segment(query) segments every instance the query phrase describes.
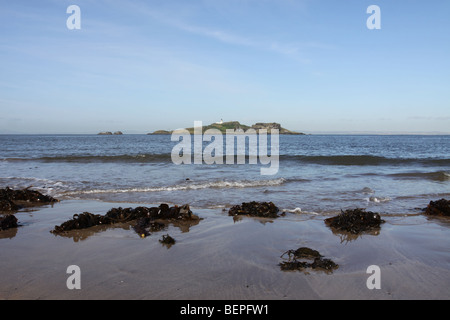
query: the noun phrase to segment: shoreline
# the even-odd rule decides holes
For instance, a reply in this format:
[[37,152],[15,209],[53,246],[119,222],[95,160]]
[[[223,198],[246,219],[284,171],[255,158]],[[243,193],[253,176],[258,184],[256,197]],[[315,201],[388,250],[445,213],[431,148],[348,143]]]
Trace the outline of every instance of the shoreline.
[[[382,215],[385,222],[377,233],[360,235],[352,239],[335,233],[325,225],[324,219],[330,217],[319,214],[290,213],[276,219],[245,217],[236,220],[220,209],[190,209],[202,219],[198,224],[185,228],[171,224],[164,230],[156,232],[142,239],[134,231],[130,223],[79,230],[69,237],[52,235],[50,231],[77,213],[88,212],[102,215],[112,208],[117,207],[117,203],[92,200],[64,200],[59,203],[20,211],[15,214],[21,226],[17,230],[0,231],[0,269],[4,275],[0,280],[0,299],[74,299],[203,300],[286,300],[311,299],[449,299],[448,285],[450,278],[450,266],[448,248],[450,244],[450,220],[445,218],[432,218],[421,215],[396,216]],[[282,271],[279,265],[283,253],[300,247],[308,247],[318,251],[324,256],[333,260],[339,267],[331,273],[313,270],[297,271]],[[65,271],[69,265],[78,265],[81,270],[81,290],[69,290],[65,284],[69,275]],[[381,289],[369,290],[366,284],[368,278],[367,267],[377,264],[381,270]],[[158,241],[167,233],[177,241],[169,248]],[[142,206],[138,204],[121,202],[123,208]]]

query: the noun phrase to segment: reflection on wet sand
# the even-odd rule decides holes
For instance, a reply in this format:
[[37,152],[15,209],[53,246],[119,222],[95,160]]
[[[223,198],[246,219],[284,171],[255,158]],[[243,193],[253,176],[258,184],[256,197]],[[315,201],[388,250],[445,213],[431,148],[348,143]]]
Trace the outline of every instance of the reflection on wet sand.
[[16,228],[11,228],[7,230],[0,230],[0,239],[10,239],[14,238],[17,234],[18,230],[17,226]]
[[330,228],[333,234],[339,237],[340,239],[340,243],[346,243],[357,240],[358,238],[362,238],[365,235],[376,236],[380,235],[381,228],[374,228],[368,231],[364,231],[357,234],[346,231],[339,230],[334,228]]

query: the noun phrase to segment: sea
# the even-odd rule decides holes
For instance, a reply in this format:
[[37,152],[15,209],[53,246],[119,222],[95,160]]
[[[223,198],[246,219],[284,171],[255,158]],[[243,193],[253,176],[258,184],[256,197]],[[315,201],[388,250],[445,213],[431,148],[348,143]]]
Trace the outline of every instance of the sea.
[[[233,161],[221,161],[224,163],[174,163],[172,155],[180,140],[173,141],[170,135],[124,134],[115,135],[0,135],[0,188],[31,188],[52,196],[62,201],[79,199],[116,202],[123,206],[129,203],[182,205],[187,203],[193,208],[216,208],[224,211],[234,205],[254,201],[272,201],[280,210],[302,214],[329,214],[348,209],[360,208],[385,214],[400,215],[418,213],[432,201],[450,197],[450,135],[279,135],[279,151],[269,155],[278,160],[276,173],[269,175],[261,175],[261,168],[268,167],[267,163],[250,161],[249,156],[243,164]],[[249,139],[249,147],[243,151],[236,147],[231,153],[252,155]],[[209,141],[203,141],[202,150],[211,146]],[[271,151],[270,136],[266,146]]]

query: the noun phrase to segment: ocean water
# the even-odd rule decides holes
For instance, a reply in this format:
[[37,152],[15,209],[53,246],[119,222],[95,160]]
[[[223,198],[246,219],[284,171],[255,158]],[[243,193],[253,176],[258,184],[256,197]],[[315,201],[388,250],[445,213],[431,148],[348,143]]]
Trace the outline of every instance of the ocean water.
[[[277,174],[271,175],[261,175],[261,169],[269,165],[259,164],[239,164],[224,160],[224,164],[174,164],[170,154],[179,141],[171,141],[171,135],[126,135],[110,136],[88,135],[0,135],[0,187],[22,188],[31,186],[35,189],[60,199],[92,199],[111,202],[154,204],[189,204],[194,208],[228,208],[233,205],[251,201],[273,201],[280,209],[301,213],[334,213],[351,208],[364,208],[386,214],[415,214],[432,200],[450,197],[450,136],[412,135],[310,135],[298,136],[280,135],[279,140],[279,161]],[[249,147],[244,153],[254,155],[256,151]],[[233,154],[241,154],[245,151],[235,149]],[[211,142],[204,142],[206,148]]]

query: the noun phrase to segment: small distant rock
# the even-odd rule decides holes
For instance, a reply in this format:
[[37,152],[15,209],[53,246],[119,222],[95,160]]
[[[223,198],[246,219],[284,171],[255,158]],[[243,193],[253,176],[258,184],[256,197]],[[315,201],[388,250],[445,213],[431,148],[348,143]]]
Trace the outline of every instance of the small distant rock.
[[117,131],[113,133],[114,132],[106,131],[104,132],[99,132],[98,135],[122,135],[124,134],[120,131]]

